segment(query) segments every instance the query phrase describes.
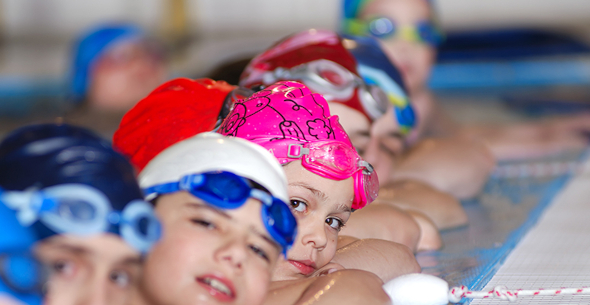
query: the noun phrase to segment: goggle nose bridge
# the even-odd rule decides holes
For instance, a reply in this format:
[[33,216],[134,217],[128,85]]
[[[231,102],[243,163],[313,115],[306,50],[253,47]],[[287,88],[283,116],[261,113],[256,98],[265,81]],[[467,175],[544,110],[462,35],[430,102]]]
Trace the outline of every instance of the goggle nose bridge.
[[304,155],[308,155],[310,152],[309,148],[306,148],[299,144],[290,144],[288,145],[287,156],[290,158],[300,158]]

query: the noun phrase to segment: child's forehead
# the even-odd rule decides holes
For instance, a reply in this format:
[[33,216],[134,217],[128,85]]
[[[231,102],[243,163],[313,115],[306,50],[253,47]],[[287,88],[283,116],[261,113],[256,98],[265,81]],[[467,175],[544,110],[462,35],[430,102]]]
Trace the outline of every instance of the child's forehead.
[[431,8],[428,0],[373,0],[366,4],[363,8],[361,12],[359,12],[359,17],[364,18],[369,18],[379,16],[384,16],[401,23],[413,23],[417,21],[427,20],[431,19]]
[[63,234],[53,236],[41,242],[40,245],[42,248],[61,251],[87,258],[93,260],[100,260],[101,262],[122,263],[129,261],[137,261],[140,257],[140,253],[127,244],[120,236],[110,233],[102,233],[88,236],[81,236],[73,234]]

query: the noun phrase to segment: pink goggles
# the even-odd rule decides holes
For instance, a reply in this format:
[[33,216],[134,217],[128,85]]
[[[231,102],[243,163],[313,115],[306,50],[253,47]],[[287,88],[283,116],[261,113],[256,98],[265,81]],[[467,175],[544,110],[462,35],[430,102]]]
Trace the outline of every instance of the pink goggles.
[[272,148],[273,153],[280,160],[286,158],[301,159],[303,167],[310,171],[323,177],[335,180],[342,180],[352,176],[353,178],[355,196],[352,206],[353,209],[360,209],[377,198],[379,188],[379,183],[377,175],[372,166],[367,162],[363,160],[353,148],[340,141],[335,141],[330,140],[326,141],[310,142],[301,144],[295,143]]

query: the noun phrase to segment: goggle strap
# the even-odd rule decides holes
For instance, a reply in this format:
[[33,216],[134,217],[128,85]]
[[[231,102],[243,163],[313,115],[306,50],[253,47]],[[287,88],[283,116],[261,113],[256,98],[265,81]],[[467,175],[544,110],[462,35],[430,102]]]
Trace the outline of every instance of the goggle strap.
[[170,182],[172,183],[167,183],[154,186],[144,189],[144,193],[148,196],[152,195],[153,194],[166,194],[175,192],[180,191],[180,186],[179,182]]
[[257,189],[251,189],[250,193],[250,197],[260,200],[264,205],[269,206],[272,204],[272,197],[267,193],[261,190]]

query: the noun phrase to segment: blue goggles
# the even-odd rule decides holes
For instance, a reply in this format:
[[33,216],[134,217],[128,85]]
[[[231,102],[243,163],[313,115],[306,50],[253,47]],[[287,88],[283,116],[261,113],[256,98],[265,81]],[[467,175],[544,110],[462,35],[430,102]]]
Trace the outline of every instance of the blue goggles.
[[19,300],[24,301],[28,304],[40,304],[41,299],[48,274],[42,264],[28,252],[17,252],[13,253],[10,252],[6,253],[0,253],[0,292],[7,289],[10,294],[18,298]]
[[19,222],[24,226],[29,226],[38,220],[50,229],[58,233],[69,233],[86,235],[107,232],[118,234],[129,244],[142,253],[146,253],[159,238],[161,233],[160,224],[154,213],[153,208],[150,204],[142,200],[135,200],[128,203],[122,211],[113,210],[109,200],[102,192],[95,188],[84,184],[63,184],[38,190],[12,191],[4,191],[0,189],[0,201],[10,208],[16,211]]
[[415,112],[410,103],[406,94],[402,88],[383,71],[363,64],[359,64],[358,69],[367,85],[381,88],[386,97],[381,99],[387,99],[393,105],[397,121],[400,126],[400,130],[403,135],[407,135],[416,125],[417,120]]
[[380,39],[386,39],[392,37],[399,37],[404,40],[418,42],[423,42],[433,46],[438,46],[443,40],[442,33],[430,22],[423,21],[413,25],[397,25],[390,19],[386,17],[380,17],[370,20],[368,27],[369,33],[373,36]]
[[296,235],[297,224],[289,206],[281,200],[272,196],[268,193],[262,190],[254,188],[249,180],[232,173],[223,171],[216,171],[197,174],[187,175],[181,178],[179,182],[166,183],[150,187],[144,190],[147,197],[157,194],[166,194],[181,191],[188,191],[193,195],[216,207],[224,209],[235,209],[240,207],[250,198],[254,198],[262,202],[263,206],[261,210],[262,218],[264,225],[271,236],[283,249],[283,255],[293,243]]

